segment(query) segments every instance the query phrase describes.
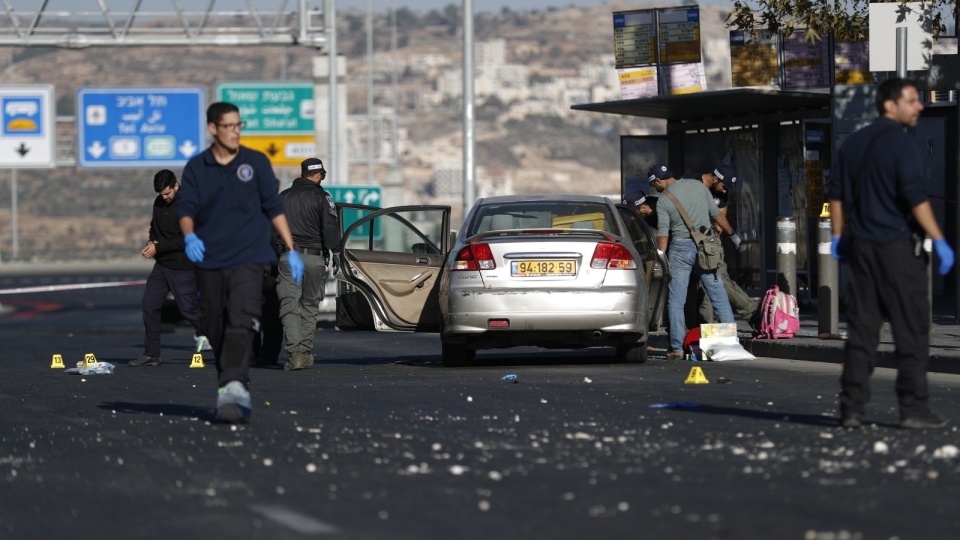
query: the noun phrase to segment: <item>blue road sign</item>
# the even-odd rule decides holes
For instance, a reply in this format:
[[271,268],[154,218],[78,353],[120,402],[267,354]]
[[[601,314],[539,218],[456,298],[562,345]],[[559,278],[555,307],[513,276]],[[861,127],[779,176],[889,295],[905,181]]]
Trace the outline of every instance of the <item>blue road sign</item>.
[[80,88],[77,92],[78,152],[80,167],[162,167],[181,166],[204,148],[206,128],[205,113],[205,94],[203,88]]

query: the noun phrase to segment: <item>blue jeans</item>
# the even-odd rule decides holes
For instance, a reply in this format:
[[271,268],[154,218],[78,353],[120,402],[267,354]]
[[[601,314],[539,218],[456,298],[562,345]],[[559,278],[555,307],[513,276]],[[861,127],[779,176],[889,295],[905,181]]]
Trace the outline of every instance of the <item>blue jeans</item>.
[[713,306],[715,319],[722,323],[734,323],[734,316],[722,280],[716,271],[710,272],[705,271],[696,264],[697,254],[696,244],[689,238],[671,240],[668,250],[668,258],[671,275],[668,291],[668,306],[670,351],[681,351],[686,332],[684,309],[691,273],[700,280]]

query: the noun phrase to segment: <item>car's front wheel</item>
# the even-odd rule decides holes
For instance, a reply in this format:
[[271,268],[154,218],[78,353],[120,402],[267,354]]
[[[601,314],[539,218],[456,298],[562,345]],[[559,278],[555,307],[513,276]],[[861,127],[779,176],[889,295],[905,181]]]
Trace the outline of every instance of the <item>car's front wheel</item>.
[[626,363],[646,363],[648,356],[648,348],[645,342],[638,345],[621,345],[616,347],[616,355],[619,360]]
[[454,344],[442,343],[442,361],[445,367],[462,367],[471,364],[475,357],[476,351],[463,344]]

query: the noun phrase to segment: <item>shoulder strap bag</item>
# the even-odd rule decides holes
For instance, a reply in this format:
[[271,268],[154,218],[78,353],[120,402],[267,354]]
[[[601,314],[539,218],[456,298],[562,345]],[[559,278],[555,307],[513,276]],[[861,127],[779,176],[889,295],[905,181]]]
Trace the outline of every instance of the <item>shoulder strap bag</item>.
[[722,263],[723,259],[723,252],[720,239],[715,233],[712,228],[704,228],[703,232],[697,229],[693,226],[692,221],[683,206],[675,196],[668,188],[662,193],[671,200],[679,212],[684,221],[697,248],[697,263],[703,270],[710,271],[716,271]]

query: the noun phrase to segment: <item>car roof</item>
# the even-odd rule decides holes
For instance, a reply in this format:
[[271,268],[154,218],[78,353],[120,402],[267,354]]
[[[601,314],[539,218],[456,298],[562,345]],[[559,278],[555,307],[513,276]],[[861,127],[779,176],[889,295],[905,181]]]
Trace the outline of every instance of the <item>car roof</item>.
[[587,202],[596,203],[608,203],[613,202],[604,195],[584,194],[556,194],[521,194],[497,196],[486,197],[477,201],[477,204],[499,204],[517,202],[556,201]]

